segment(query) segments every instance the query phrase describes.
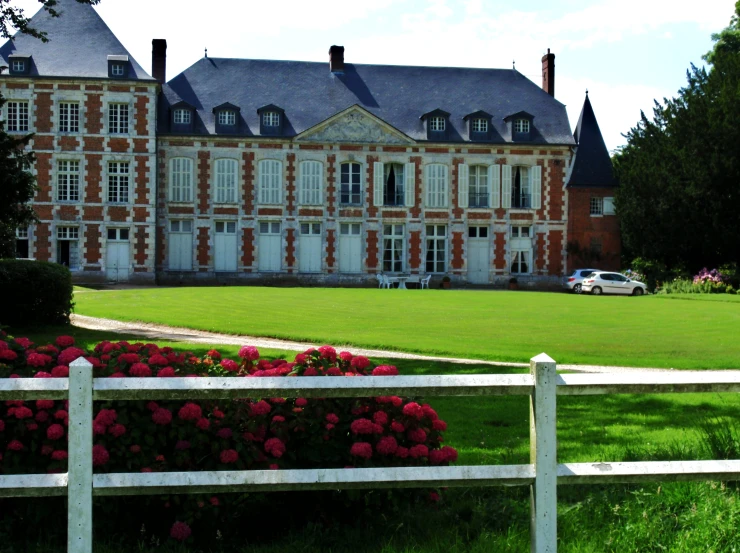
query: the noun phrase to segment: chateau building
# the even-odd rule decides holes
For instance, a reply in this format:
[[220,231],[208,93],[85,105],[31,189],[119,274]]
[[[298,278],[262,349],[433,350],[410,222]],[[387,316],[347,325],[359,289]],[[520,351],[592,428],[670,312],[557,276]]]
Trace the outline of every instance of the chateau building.
[[344,47],[331,46],[328,63],[214,58],[205,57],[166,83],[166,41],[153,40],[151,77],[129,54],[91,6],[61,0],[62,16],[54,19],[42,10],[31,23],[49,35],[49,44],[21,34],[0,47],[0,93],[8,100],[2,112],[8,133],[35,133],[31,146],[38,158],[34,169],[39,187],[34,203],[40,223],[18,231],[19,256],[68,264],[78,281],[220,282],[249,283],[285,282],[348,285],[370,284],[377,273],[446,276],[461,284],[496,285],[516,276],[521,284],[557,286],[563,273],[585,259],[600,259],[602,268],[615,269],[619,262],[619,232],[613,206],[614,181],[609,156],[588,98],[574,134],[563,104],[554,98],[555,56],[549,52],[542,58],[542,87],[513,70],[345,64]]

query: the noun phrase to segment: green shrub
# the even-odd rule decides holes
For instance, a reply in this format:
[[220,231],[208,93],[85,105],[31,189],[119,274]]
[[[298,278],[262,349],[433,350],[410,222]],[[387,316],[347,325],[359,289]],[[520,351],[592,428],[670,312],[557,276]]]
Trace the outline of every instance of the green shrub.
[[0,289],[2,293],[2,307],[0,311],[0,325],[37,326],[51,324],[67,324],[73,307],[72,295],[73,289],[70,270],[62,265],[46,262],[26,260],[2,259],[0,263]]

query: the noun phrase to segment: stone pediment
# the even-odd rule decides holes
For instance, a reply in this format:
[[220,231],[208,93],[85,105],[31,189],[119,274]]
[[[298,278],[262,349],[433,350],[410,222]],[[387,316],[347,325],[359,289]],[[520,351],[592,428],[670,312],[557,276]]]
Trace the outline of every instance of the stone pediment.
[[366,110],[358,106],[353,106],[306,130],[297,136],[295,140],[303,142],[338,142],[384,144],[410,144],[415,142],[409,137]]

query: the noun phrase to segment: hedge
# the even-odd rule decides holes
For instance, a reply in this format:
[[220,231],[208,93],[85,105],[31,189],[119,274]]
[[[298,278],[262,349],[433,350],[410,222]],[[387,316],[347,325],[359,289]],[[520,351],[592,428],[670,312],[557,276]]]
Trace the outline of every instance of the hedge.
[[26,327],[53,324],[67,324],[73,307],[73,288],[69,269],[61,265],[47,262],[27,260],[3,259],[0,262],[0,290],[2,290],[2,308],[0,312],[0,324]]

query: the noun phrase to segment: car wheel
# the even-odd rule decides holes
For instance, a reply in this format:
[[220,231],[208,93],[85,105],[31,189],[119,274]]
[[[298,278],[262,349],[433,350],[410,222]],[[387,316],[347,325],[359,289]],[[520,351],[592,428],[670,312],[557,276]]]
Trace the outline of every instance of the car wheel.
[[601,295],[602,293],[602,288],[597,286],[592,288],[592,294],[595,295]]
[[636,296],[641,296],[644,294],[644,290],[640,287],[638,287],[633,290],[633,295]]
[[581,294],[582,292],[582,284],[575,284],[573,288],[573,292],[577,294]]

